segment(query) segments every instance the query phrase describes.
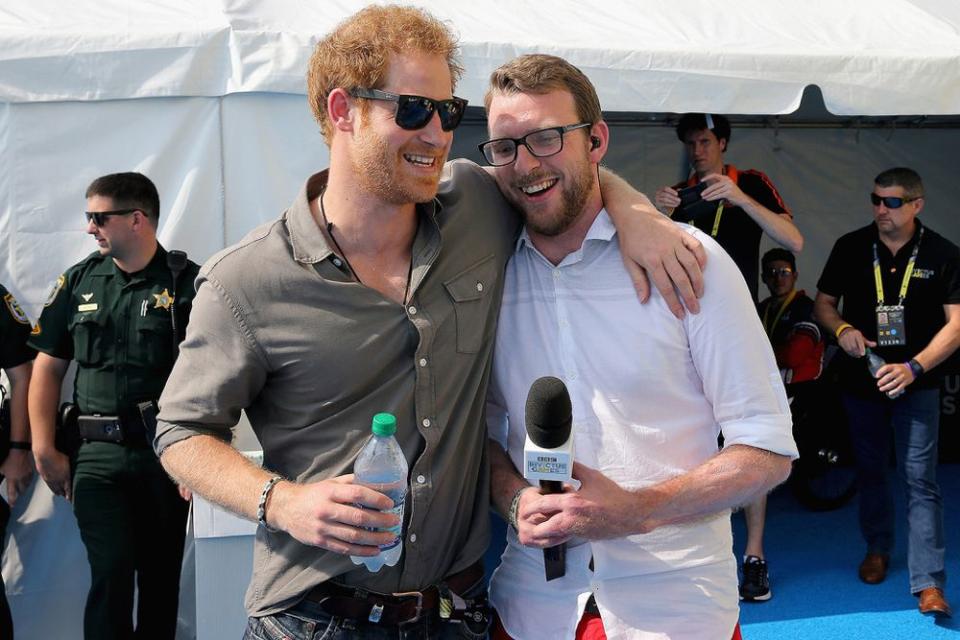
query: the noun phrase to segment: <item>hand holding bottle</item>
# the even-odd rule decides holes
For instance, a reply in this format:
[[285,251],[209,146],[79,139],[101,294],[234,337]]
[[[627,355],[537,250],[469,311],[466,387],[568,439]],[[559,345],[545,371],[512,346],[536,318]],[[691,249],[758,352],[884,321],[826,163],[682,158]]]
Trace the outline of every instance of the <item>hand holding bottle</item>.
[[908,365],[904,364],[889,364],[869,348],[865,348],[865,353],[868,369],[872,376],[878,380],[877,385],[879,390],[893,400],[904,392],[905,388],[913,379],[913,375]]

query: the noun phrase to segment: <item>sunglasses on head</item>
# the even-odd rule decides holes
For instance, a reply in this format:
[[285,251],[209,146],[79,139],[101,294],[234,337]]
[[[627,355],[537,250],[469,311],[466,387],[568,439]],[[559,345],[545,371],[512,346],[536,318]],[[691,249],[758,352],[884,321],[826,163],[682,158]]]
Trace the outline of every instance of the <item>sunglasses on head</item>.
[[430,121],[435,111],[439,114],[442,131],[452,131],[459,125],[467,105],[467,100],[457,97],[444,100],[435,100],[431,98],[416,95],[396,94],[375,89],[355,88],[349,92],[351,96],[366,99],[397,102],[397,109],[395,115],[395,123],[404,130],[417,130],[425,127]]
[[108,217],[126,215],[141,210],[136,208],[131,209],[125,209],[100,212],[95,212],[85,211],[86,219],[88,223],[92,221],[97,227],[103,226],[106,222]]
[[886,196],[886,197],[879,196],[878,194],[871,192],[870,197],[871,203],[875,206],[879,206],[882,202],[887,209],[897,209],[907,203],[920,199],[920,197],[908,198]]

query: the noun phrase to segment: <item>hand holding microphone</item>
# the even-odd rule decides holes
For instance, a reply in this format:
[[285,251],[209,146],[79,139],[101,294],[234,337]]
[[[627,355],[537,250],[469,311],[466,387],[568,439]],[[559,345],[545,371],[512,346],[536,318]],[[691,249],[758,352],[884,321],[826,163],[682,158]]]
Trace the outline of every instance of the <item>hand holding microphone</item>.
[[[573,444],[570,435],[572,420],[572,408],[568,392],[563,382],[557,378],[548,376],[537,379],[533,384],[528,394],[525,410],[527,436],[524,448],[523,475],[527,480],[539,480],[542,494],[555,494],[563,492],[563,483],[572,479],[573,457]],[[566,545],[561,544],[543,550],[547,582],[565,575]]]
[[[529,391],[525,412],[527,435],[524,450],[522,473],[526,480],[539,480],[541,495],[523,496],[517,518],[525,523],[523,544],[544,547],[545,572],[547,581],[563,576],[565,572],[566,540],[577,537],[593,540],[607,539],[648,532],[658,525],[648,518],[655,496],[642,491],[628,491],[600,471],[574,461],[573,441],[571,437],[572,409],[568,391],[561,380],[551,377],[543,377],[536,380]],[[582,483],[576,492],[564,484],[573,478]]]

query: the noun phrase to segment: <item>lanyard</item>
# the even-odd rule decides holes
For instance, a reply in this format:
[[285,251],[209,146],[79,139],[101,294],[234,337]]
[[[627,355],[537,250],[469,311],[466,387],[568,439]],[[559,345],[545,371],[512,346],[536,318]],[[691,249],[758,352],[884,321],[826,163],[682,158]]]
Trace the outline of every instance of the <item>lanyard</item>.
[[[906,268],[901,285],[899,293],[899,301],[897,306],[902,306],[910,283],[910,279],[913,272],[920,244],[925,229],[921,226],[919,235]],[[884,295],[882,279],[876,241],[873,245],[874,265],[874,275],[877,298],[877,302],[879,306],[884,306]]]
[[[716,209],[710,237],[717,238],[719,230],[720,223],[724,209],[724,201],[720,200]],[[728,176],[735,184],[738,183],[738,171],[734,165],[724,165],[721,171],[722,174]],[[691,176],[687,183],[688,187],[697,184],[696,176]]]
[[715,213],[715,217],[711,233],[712,238],[717,238],[720,222],[724,208],[723,200],[721,200],[717,208]]
[[774,318],[772,324],[768,324],[768,318],[771,305],[772,307],[772,302],[766,306],[764,311],[763,322],[764,327],[768,336],[772,337],[773,331],[785,310],[791,303],[799,291],[793,289],[781,305]]

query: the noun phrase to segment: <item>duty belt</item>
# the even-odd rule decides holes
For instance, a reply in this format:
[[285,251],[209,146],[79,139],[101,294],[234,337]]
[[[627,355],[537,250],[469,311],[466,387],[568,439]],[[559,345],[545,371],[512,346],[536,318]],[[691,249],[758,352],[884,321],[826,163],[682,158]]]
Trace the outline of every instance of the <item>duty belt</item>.
[[427,615],[440,612],[443,587],[456,594],[463,593],[483,579],[484,571],[481,563],[477,562],[466,569],[447,577],[441,586],[433,585],[421,591],[386,594],[343,585],[328,581],[313,588],[306,596],[307,600],[317,603],[324,611],[332,616],[377,623],[388,627],[412,623]]
[[147,447],[152,439],[152,435],[144,422],[151,418],[143,413],[153,407],[151,415],[155,415],[155,403],[142,403],[139,414],[132,412],[120,415],[82,414],[77,417],[77,430],[81,439],[90,442],[110,442],[132,447]]

